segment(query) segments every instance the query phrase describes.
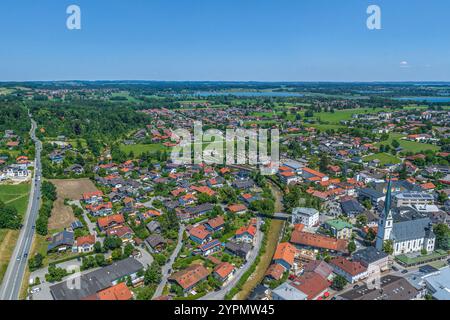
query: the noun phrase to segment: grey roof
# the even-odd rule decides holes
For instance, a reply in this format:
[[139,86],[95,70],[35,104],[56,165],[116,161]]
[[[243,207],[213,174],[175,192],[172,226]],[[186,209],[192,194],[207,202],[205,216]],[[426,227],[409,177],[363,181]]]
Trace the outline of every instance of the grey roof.
[[153,235],[151,235],[145,240],[148,244],[150,246],[153,248],[154,248],[161,244],[165,244],[166,242],[166,241],[161,235],[157,234]]
[[368,247],[366,248],[358,251],[353,254],[353,260],[357,261],[361,261],[367,264],[370,264],[385,258],[389,255],[385,253],[381,251],[380,251],[374,247]]
[[393,231],[391,236],[393,240],[400,241],[404,241],[417,239],[431,237],[429,238],[434,238],[434,233],[430,229],[431,220],[428,218],[419,218],[421,219],[410,220],[406,220],[398,222],[394,222],[393,227]]
[[238,243],[231,241],[229,242],[227,242],[225,247],[230,251],[235,253],[240,252],[247,254],[252,249],[252,245],[248,243],[244,242],[242,243]]
[[289,283],[285,282],[276,288],[272,291],[272,295],[276,295],[277,296],[282,300],[305,300],[307,299],[307,295],[293,286]]
[[362,196],[368,197],[376,199],[384,197],[384,195],[383,193],[371,188],[363,188],[359,190],[359,195]]
[[52,242],[48,245],[48,251],[52,250],[60,246],[72,246],[74,242],[74,233],[65,230],[57,234],[52,238]]
[[81,287],[78,289],[73,289],[69,288],[69,284],[66,280],[50,287],[51,294],[55,300],[80,300],[95,294],[99,291],[103,290],[111,286],[114,281],[135,273],[144,268],[143,265],[138,261],[133,258],[127,258],[100,269],[81,276],[78,283]]
[[213,204],[209,203],[205,203],[194,207],[189,207],[185,209],[186,212],[190,214],[197,214],[202,213],[213,210],[214,206]]
[[440,272],[426,277],[425,280],[427,284],[432,290],[434,298],[438,300],[450,300],[450,267],[447,267],[440,270]]
[[404,278],[396,276],[388,275],[389,276],[382,277],[380,281],[381,283],[381,290],[375,288],[371,289],[364,285],[356,289],[352,290],[340,295],[343,299],[348,300],[410,300],[415,299],[418,295],[418,290],[413,286]]
[[315,260],[308,263],[304,266],[304,272],[314,272],[326,279],[327,278],[333,273],[333,269],[327,262],[320,260]]
[[341,206],[343,211],[347,214],[360,213],[364,212],[365,210],[357,200],[352,199],[350,200],[349,200],[341,202]]
[[233,186],[236,188],[240,189],[244,189],[253,187],[255,184],[255,182],[251,179],[247,179],[249,180],[237,180],[233,182]]
[[161,228],[160,223],[158,221],[154,220],[150,222],[146,225],[147,229],[151,232],[155,232],[156,230]]

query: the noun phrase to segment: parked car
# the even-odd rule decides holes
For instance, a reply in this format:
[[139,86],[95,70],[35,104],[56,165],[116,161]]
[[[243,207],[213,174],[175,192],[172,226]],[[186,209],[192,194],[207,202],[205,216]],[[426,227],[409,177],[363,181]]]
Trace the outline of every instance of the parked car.
[[408,270],[404,269],[404,271],[403,269],[401,273],[403,274],[407,274],[408,272]]
[[39,287],[35,287],[37,288],[33,288],[30,292],[32,294],[34,294],[41,291],[41,288]]
[[392,266],[392,270],[396,271],[400,271],[399,270],[396,266]]

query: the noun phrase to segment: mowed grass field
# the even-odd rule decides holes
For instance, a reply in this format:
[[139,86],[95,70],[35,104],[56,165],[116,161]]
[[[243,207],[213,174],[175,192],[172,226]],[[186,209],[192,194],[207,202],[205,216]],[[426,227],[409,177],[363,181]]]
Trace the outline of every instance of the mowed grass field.
[[380,153],[376,154],[369,156],[363,158],[363,161],[367,161],[368,162],[377,159],[379,160],[381,165],[383,166],[386,164],[397,164],[401,162],[401,160],[395,156],[390,154],[384,153]]
[[[9,206],[15,207],[22,216],[25,214],[28,203],[28,197],[30,189],[30,183],[22,183],[24,184],[12,185],[0,185],[0,200]],[[12,230],[0,229],[0,282],[2,281],[19,235],[19,230]]]
[[138,156],[145,152],[148,152],[153,153],[159,151],[167,151],[170,149],[169,148],[161,144],[144,144],[126,145],[122,144],[120,147],[121,150],[127,154],[128,154],[132,151],[136,157],[137,156]]
[[440,147],[435,145],[416,142],[414,141],[401,140],[401,138],[405,137],[404,135],[397,133],[391,133],[389,136],[388,140],[382,142],[375,145],[378,146],[382,144],[385,145],[391,145],[391,144],[393,140],[397,140],[399,143],[401,148],[403,148],[403,152],[421,152],[429,150],[435,151],[439,151]]
[[24,215],[28,204],[28,197],[30,190],[30,183],[21,183],[23,184],[11,185],[0,185],[0,200],[9,206],[15,207],[22,216]]

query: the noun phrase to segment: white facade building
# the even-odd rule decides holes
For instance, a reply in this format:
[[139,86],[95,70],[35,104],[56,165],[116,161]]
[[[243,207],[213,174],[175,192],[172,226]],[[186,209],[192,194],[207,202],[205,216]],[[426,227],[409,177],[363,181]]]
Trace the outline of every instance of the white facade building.
[[292,224],[302,224],[306,226],[307,227],[311,227],[316,226],[319,222],[319,211],[313,208],[310,208],[298,207],[293,209],[292,216]]

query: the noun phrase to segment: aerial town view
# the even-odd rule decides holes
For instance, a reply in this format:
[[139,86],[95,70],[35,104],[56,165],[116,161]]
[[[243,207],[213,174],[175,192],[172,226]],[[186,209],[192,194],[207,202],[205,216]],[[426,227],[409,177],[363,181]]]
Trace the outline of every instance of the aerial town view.
[[[131,11],[126,32],[100,15],[101,5],[83,0],[77,4],[42,1],[45,13],[27,1],[6,1],[0,5],[29,19],[35,13],[34,30],[15,29],[1,41],[18,49],[0,53],[0,294],[0,300],[200,300],[262,301],[270,304],[280,300],[392,300],[450,300],[450,81],[450,46],[443,33],[450,21],[435,19],[407,27],[398,22],[427,8],[439,17],[450,5],[441,1],[413,1],[405,14],[397,3],[382,1],[371,9],[367,1],[349,0],[339,9],[337,3],[326,9],[325,1],[285,1],[311,24],[313,38],[326,35],[327,45],[310,38],[286,41],[297,30],[278,37],[278,28],[307,28],[290,20],[293,15],[271,0],[260,1],[261,8],[250,8],[256,1],[232,1],[222,4],[170,1],[140,2]],[[111,15],[118,18],[131,3],[111,3]],[[147,36],[152,45],[141,44],[145,37],[142,28],[152,29],[158,23],[160,33]],[[171,9],[178,28],[169,28],[169,2],[179,5]],[[332,31],[319,26],[316,17],[337,24]],[[0,25],[4,31],[13,20],[1,14]],[[271,16],[282,24],[271,29],[266,24]],[[417,44],[406,34],[420,28]],[[217,23],[216,35],[228,44],[210,39]],[[26,53],[23,41],[36,48]],[[151,21],[141,20],[151,8]],[[263,16],[251,18],[252,9]],[[240,7],[240,12],[229,11],[231,6]],[[198,13],[204,5],[206,17]],[[427,31],[440,39],[428,38]]]

